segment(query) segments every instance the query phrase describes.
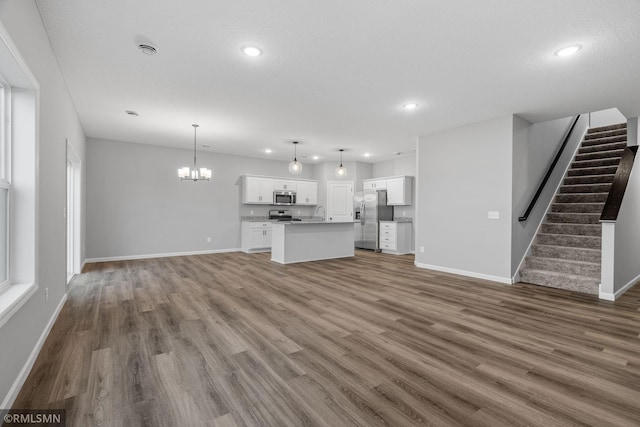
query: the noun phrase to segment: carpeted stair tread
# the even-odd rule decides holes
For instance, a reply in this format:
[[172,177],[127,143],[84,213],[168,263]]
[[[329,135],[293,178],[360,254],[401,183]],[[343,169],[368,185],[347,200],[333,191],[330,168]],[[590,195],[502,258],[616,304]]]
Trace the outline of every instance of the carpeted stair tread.
[[561,185],[559,188],[559,193],[608,193],[612,183],[597,183],[595,184],[583,184]]
[[539,232],[536,238],[536,244],[544,245],[579,248],[600,249],[601,247],[601,236],[585,235],[554,234],[554,233]]
[[620,149],[624,150],[627,146],[626,139],[625,141],[609,143],[595,144],[587,146],[583,146],[578,150],[578,154],[592,153],[596,153],[604,151],[620,150]]
[[602,231],[601,224],[582,224],[560,223],[547,223],[542,224],[540,229],[541,233],[550,234],[580,236],[601,236]]
[[608,141],[612,142],[616,141],[626,140],[627,136],[627,129],[619,129],[621,130],[603,132],[592,134],[587,134],[582,144],[583,146],[590,145],[594,141]]
[[586,213],[578,212],[580,213],[570,212],[549,212],[546,217],[547,223],[559,223],[582,224],[600,224],[599,220],[600,220],[601,213]]
[[597,263],[601,263],[601,249],[578,247],[557,246],[553,245],[534,244],[532,247],[532,255],[536,257],[551,258]]
[[582,168],[589,168],[607,166],[617,166],[620,161],[620,157],[611,157],[607,158],[596,159],[586,160],[582,160],[578,161],[574,160],[571,165],[571,169]]
[[567,176],[580,176],[605,175],[615,175],[617,168],[617,163],[616,165],[595,167],[590,167],[570,169],[567,172]]
[[600,133],[608,131],[613,131],[617,130],[626,129],[628,124],[624,123],[619,123],[621,124],[607,125],[609,126],[596,127],[588,129],[587,133],[589,134]]
[[599,292],[600,279],[583,276],[557,272],[538,270],[523,269],[520,273],[520,278],[521,282],[574,291],[584,293],[597,295]]
[[590,214],[594,213],[600,216],[604,207],[604,203],[552,203],[550,211],[554,213],[579,213]]
[[601,272],[600,262],[590,262],[542,257],[534,257],[527,257],[523,268],[534,270],[553,271],[563,273],[579,275],[599,279]]
[[612,183],[615,176],[615,174],[599,174],[597,175],[591,175],[571,176],[567,176],[563,181],[564,185],[589,184],[608,183]]
[[594,160],[598,159],[613,158],[620,158],[624,152],[624,148],[618,148],[620,149],[605,150],[599,151],[580,154],[580,153],[575,156],[575,161]]
[[558,203],[602,203],[606,202],[607,197],[609,193],[568,193],[560,194],[560,193],[556,195],[555,202]]

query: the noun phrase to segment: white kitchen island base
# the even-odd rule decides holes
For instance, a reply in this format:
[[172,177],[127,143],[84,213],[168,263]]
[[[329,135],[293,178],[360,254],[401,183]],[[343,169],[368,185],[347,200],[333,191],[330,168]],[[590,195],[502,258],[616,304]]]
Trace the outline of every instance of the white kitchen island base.
[[324,222],[287,222],[285,223],[273,223],[271,229],[272,235],[271,260],[283,264],[348,257],[354,256],[354,223]]

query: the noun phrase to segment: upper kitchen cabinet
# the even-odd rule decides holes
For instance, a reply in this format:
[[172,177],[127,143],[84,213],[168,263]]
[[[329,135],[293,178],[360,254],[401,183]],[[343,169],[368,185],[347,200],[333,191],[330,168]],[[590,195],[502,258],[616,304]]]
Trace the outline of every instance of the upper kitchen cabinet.
[[275,188],[274,179],[265,178],[259,177],[245,176],[243,180],[243,190],[242,203],[247,204],[273,204],[273,192]]
[[311,181],[299,181],[297,185],[296,204],[301,205],[317,205],[318,195],[318,183]]
[[396,177],[374,178],[376,179],[363,180],[363,190],[387,190],[387,205],[412,205],[412,188],[413,176],[394,176]]
[[274,190],[276,190],[297,191],[298,183],[298,182],[291,180],[275,179],[274,182]]
[[386,178],[384,179],[377,179],[363,180],[363,190],[382,190],[387,189],[387,182]]
[[273,194],[274,190],[280,190],[296,192],[296,205],[317,205],[318,197],[318,185],[317,181],[309,180],[289,180],[284,178],[274,177],[268,177],[248,175],[242,176],[242,204],[273,204]]

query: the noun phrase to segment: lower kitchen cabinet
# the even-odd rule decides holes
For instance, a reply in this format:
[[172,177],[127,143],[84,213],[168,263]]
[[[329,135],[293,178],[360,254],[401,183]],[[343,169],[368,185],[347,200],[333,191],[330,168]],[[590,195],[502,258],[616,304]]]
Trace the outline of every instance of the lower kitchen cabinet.
[[244,252],[261,252],[270,251],[271,247],[271,222],[259,222],[243,221],[241,227],[241,250]]
[[412,249],[412,223],[404,222],[382,221],[380,223],[379,245],[383,253],[397,254],[397,255],[410,253]]

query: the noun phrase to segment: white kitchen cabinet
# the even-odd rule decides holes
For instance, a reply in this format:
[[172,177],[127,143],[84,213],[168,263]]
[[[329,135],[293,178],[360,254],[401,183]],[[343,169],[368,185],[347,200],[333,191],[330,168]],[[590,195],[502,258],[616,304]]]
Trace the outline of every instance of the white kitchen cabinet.
[[271,247],[271,222],[259,222],[243,221],[241,228],[241,250],[247,253],[254,252],[269,251]]
[[403,176],[401,177],[388,178],[386,181],[387,183],[387,205],[412,205],[412,177],[408,176]]
[[299,183],[299,182],[291,180],[287,180],[277,179],[275,180],[274,181],[274,190],[278,190],[297,191]]
[[263,178],[259,177],[245,176],[243,182],[243,195],[242,202],[246,204],[273,204],[273,193],[275,184],[273,179]]
[[318,201],[318,183],[310,181],[298,181],[297,184],[296,205],[317,205]]
[[366,190],[383,190],[387,188],[387,182],[386,178],[384,179],[379,179],[363,180],[363,189]]
[[381,221],[380,226],[379,245],[383,253],[388,253],[397,255],[410,253],[412,248],[412,223],[385,221]]

